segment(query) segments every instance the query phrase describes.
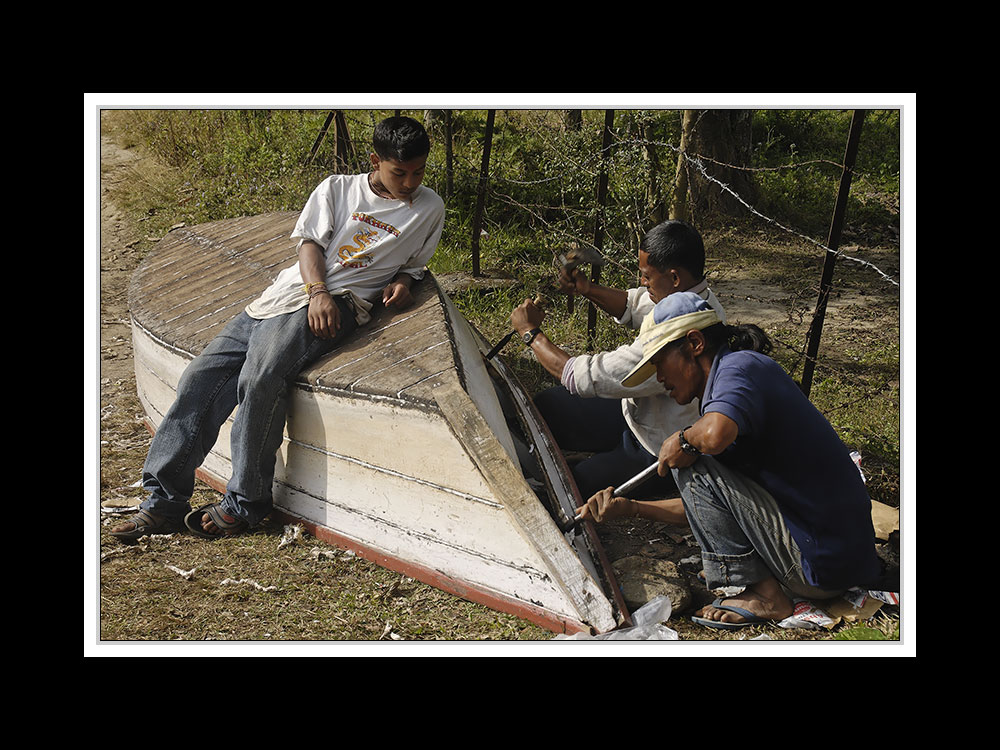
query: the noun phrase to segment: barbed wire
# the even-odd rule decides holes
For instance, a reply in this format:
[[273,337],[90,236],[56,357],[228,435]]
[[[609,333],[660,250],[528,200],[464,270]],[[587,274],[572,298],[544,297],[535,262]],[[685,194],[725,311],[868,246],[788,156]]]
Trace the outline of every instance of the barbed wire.
[[[551,205],[552,201],[532,202],[514,193],[538,186],[552,187],[561,183],[577,186],[587,181],[595,184],[602,170],[627,169],[627,160],[643,149],[667,149],[697,172],[702,178],[733,198],[754,218],[815,248],[861,268],[869,269],[885,282],[899,288],[898,280],[869,260],[849,254],[843,248],[834,250],[822,242],[767,214],[746,200],[727,182],[711,174],[708,165],[748,173],[786,172],[820,166],[843,170],[845,165],[833,159],[811,159],[775,166],[750,166],[729,164],[705,155],[682,150],[679,145],[661,139],[621,138],[616,130],[608,157],[602,154],[597,139],[585,134],[571,144],[590,143],[593,147],[568,152],[565,142],[550,125],[542,126],[540,118],[534,122],[522,111],[516,127],[529,130],[549,159],[543,166],[547,172],[536,176],[511,173],[511,163],[505,150],[506,128],[500,128],[486,183],[488,200],[484,226],[499,227],[488,215],[498,205],[505,205],[543,226],[553,243],[574,241],[592,246],[590,239],[582,237],[578,227],[591,225],[600,210],[624,217],[628,231],[632,233],[652,219],[653,206],[638,200],[613,207],[566,203]],[[857,390],[846,400],[826,407],[826,413],[846,412],[855,404],[874,398],[892,400],[893,380],[899,376],[890,374],[883,378],[860,377],[850,368],[820,360],[815,363],[817,371],[827,377],[834,376]],[[637,276],[629,235],[611,230],[604,233],[604,255],[608,262],[626,276]],[[479,182],[482,161],[473,148],[453,154],[453,177],[467,185]],[[790,341],[775,330],[769,335],[776,346],[792,355],[791,371],[800,367],[805,356],[805,345],[799,341]],[[677,185],[678,173],[675,169],[670,175],[662,174],[661,194],[672,194]],[[887,434],[853,425],[853,430],[877,441],[888,440]],[[853,169],[852,178],[876,189],[861,170]],[[361,125],[366,128],[374,127],[375,117],[371,117]],[[435,172],[444,172],[444,164],[434,164]],[[887,432],[899,428],[886,423]],[[602,219],[609,227],[606,214]]]
[[[773,226],[841,259],[872,270],[888,283],[899,287],[899,281],[871,261],[849,254],[842,248],[834,250],[821,241],[802,233],[763,213],[737,193],[730,185],[709,174],[705,165],[706,161],[729,169],[752,172],[772,171],[798,169],[816,164],[824,164],[843,169],[844,165],[830,159],[815,159],[774,167],[750,167],[728,164],[700,154],[687,153],[668,141],[650,139],[622,138],[615,136],[612,147],[666,147],[695,168],[705,180],[714,184],[741,204],[749,213]],[[488,185],[492,197],[508,202],[512,206],[526,210],[526,204],[495,188],[497,182],[524,187],[554,183],[564,180],[579,179],[581,172],[591,178],[598,177],[602,166],[600,153],[586,152],[579,158],[573,158],[564,153],[547,128],[535,128],[531,131],[546,147],[550,153],[557,154],[565,160],[566,166],[555,174],[534,179],[513,178],[502,173],[503,162],[499,159],[491,163]],[[613,249],[628,250],[614,235],[604,237]],[[649,211],[641,216],[636,206],[635,225],[640,226],[651,217]],[[667,186],[670,193],[676,188],[677,175],[676,171]],[[466,166],[477,175],[479,167],[466,159]],[[536,218],[551,227],[552,223],[547,221],[536,212],[529,212]],[[609,255],[609,260],[625,270],[625,265]],[[546,206],[550,209],[569,211],[565,206]],[[864,174],[853,170],[851,174],[864,180]],[[590,244],[585,238],[574,236],[575,241]],[[570,233],[562,232],[563,236],[570,237]]]
[[[823,165],[843,171],[844,165],[829,159],[810,159],[775,167],[738,167],[698,154],[683,151],[676,145],[662,139],[615,139],[612,149],[667,148],[698,172],[703,179],[734,198],[754,217],[835,257],[872,271],[889,284],[899,288],[899,281],[869,260],[848,254],[844,249],[833,250],[826,244],[764,213],[741,196],[725,181],[709,173],[707,163],[738,170],[757,172],[785,171]],[[491,169],[488,186],[490,198],[526,212],[558,237],[591,243],[576,236],[573,231],[546,219],[544,211],[561,210],[568,224],[592,214],[581,210],[571,211],[565,206],[530,205],[498,186],[505,185],[527,188],[537,185],[549,185],[562,180],[578,180],[581,170],[595,180],[601,168],[610,169],[611,163],[600,164],[600,154],[590,153],[582,157],[556,161],[557,172],[534,179],[504,175],[504,163],[498,159]],[[892,382],[897,375],[873,380],[855,375],[850,369],[820,361],[815,363],[817,372],[827,377],[835,376],[856,390],[853,397],[825,408],[825,413],[848,412],[852,406],[874,398],[892,401]],[[799,341],[790,341],[774,331],[770,336],[775,344],[793,355],[792,372],[800,367],[805,357],[805,344]],[[612,252],[605,252],[606,259],[626,274],[635,274],[634,269],[617,259],[627,247],[614,233],[604,237]],[[640,227],[650,215],[637,201],[631,209],[633,224]],[[854,426],[855,433],[877,441],[888,440],[887,434],[870,429]],[[661,185],[664,191],[669,195],[677,185],[677,171]],[[554,142],[549,141],[553,153],[563,156]],[[864,177],[856,169],[851,177]]]
[[733,197],[754,215],[800,238],[837,257],[854,262],[872,269],[890,283],[899,286],[899,282],[880,269],[874,264],[863,259],[847,255],[840,249],[834,250],[822,243],[782,224],[758,211],[727,185],[720,180],[708,174],[700,159],[684,154],[684,158],[696,167],[706,180],[715,184]]

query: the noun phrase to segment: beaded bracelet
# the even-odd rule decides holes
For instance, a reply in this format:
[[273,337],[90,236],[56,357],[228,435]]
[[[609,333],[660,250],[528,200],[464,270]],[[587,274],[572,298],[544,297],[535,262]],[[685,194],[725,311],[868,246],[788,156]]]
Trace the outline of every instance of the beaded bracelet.
[[690,429],[691,425],[690,425],[679,432],[679,441],[681,449],[685,452],[691,455],[700,455],[700,451],[687,441],[684,434],[684,430]]

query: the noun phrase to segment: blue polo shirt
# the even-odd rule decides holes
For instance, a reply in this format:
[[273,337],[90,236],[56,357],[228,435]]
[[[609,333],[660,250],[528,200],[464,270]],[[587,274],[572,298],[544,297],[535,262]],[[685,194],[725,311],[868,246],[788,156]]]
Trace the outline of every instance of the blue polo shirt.
[[726,347],[716,355],[701,403],[701,413],[720,412],[737,422],[738,438],[717,459],[749,476],[773,495],[801,552],[805,578],[815,586],[832,589],[871,585],[878,579],[882,568],[876,553],[870,501],[863,480],[847,449],[825,417],[815,408],[779,364],[767,356],[751,351],[732,352]]

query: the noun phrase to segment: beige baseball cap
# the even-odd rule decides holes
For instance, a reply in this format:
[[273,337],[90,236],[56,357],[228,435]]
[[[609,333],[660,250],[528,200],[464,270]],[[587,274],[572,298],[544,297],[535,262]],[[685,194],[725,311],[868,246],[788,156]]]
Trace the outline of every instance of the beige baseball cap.
[[640,384],[655,373],[656,368],[650,361],[664,346],[683,337],[692,329],[702,330],[712,325],[722,322],[715,310],[697,294],[692,292],[678,292],[669,295],[658,302],[654,308],[643,320],[638,337],[643,347],[643,358],[622,381],[623,386],[632,387]]

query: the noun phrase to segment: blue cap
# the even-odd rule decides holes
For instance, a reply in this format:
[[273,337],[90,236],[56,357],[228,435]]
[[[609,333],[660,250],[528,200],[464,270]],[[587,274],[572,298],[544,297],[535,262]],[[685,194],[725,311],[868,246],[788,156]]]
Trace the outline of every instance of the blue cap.
[[676,292],[665,297],[656,304],[652,312],[653,323],[657,324],[684,315],[712,309],[710,305],[698,294],[691,292]]

